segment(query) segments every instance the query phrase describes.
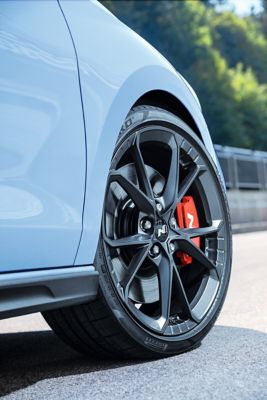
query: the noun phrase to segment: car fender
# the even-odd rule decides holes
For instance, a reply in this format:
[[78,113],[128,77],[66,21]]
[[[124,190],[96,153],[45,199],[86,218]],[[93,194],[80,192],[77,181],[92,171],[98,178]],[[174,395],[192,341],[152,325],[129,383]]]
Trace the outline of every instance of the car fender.
[[87,142],[87,168],[86,189],[83,216],[83,230],[75,264],[79,265],[93,263],[97,246],[101,222],[102,211],[106,182],[111,159],[119,133],[129,111],[139,98],[150,91],[157,90],[164,91],[172,95],[184,105],[194,120],[200,132],[202,140],[216,163],[216,158],[212,142],[198,102],[195,95],[185,81],[162,55],[98,3],[94,1],[58,1],[70,30],[77,56],[80,78],[80,82]]

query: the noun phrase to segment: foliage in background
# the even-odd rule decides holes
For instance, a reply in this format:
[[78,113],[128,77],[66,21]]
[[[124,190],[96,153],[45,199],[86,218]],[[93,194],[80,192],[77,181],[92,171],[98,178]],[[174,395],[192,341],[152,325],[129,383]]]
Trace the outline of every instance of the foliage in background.
[[221,144],[267,150],[267,2],[263,1],[265,11],[259,15],[242,18],[230,12],[217,12],[215,7],[216,3],[224,3],[228,0],[186,0],[182,1],[170,0],[103,0],[102,3],[124,22],[141,35],[163,54],[189,82],[195,90],[199,98],[214,141]]

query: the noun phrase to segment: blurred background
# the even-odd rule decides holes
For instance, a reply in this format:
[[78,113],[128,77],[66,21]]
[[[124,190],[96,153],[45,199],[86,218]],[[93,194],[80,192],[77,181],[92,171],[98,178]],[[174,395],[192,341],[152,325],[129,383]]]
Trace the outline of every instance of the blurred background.
[[164,55],[187,80],[197,93],[221,164],[226,181],[234,231],[243,231],[267,229],[267,0],[101,0],[103,4],[120,19],[143,37]]

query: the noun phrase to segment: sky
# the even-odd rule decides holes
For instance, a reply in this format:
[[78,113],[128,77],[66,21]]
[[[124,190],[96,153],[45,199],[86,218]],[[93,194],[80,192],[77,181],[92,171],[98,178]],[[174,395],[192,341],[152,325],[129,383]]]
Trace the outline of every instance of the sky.
[[226,9],[225,8],[229,9],[234,10],[237,14],[242,16],[250,14],[251,7],[254,7],[256,13],[259,11],[261,11],[261,1],[259,0],[229,0],[227,6],[223,6],[219,8],[222,9]]

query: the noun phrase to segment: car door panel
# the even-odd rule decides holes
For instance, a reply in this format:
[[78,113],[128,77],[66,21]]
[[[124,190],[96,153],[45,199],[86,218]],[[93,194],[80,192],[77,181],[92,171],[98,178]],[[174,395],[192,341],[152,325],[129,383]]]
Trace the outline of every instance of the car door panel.
[[57,1],[1,1],[0,6],[0,186],[0,272],[73,265],[78,247],[82,228],[82,215],[84,195],[86,158],[85,151],[85,137],[77,68],[75,53],[69,32]]

